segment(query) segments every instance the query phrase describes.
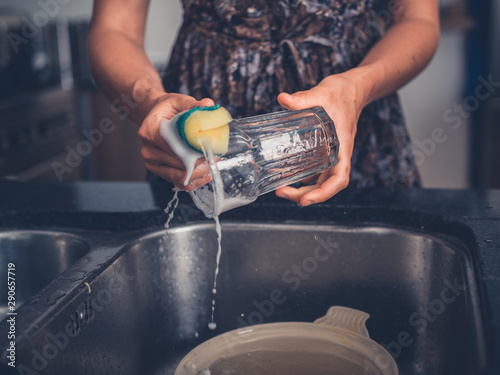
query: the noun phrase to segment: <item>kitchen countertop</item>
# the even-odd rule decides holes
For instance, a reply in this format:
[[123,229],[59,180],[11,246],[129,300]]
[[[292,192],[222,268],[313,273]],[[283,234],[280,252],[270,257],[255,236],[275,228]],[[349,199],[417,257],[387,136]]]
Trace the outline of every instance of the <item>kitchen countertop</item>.
[[[469,190],[425,189],[393,190],[385,189],[352,189],[342,192],[325,203],[304,208],[270,194],[261,197],[251,205],[233,210],[221,215],[221,221],[270,221],[274,220],[289,221],[325,221],[343,223],[373,222],[383,218],[385,223],[408,225],[457,236],[465,242],[474,251],[472,255],[479,275],[483,299],[486,303],[485,314],[485,330],[490,353],[490,367],[487,374],[500,374],[500,190]],[[128,230],[162,226],[167,218],[163,210],[172,194],[169,185],[161,183],[152,184],[136,182],[21,183],[12,181],[0,181],[0,228],[22,229],[62,227],[103,230]],[[171,225],[178,225],[187,222],[205,220],[201,212],[194,207],[189,196],[181,192],[178,212]],[[457,227],[451,223],[462,225],[460,233],[453,233]]]

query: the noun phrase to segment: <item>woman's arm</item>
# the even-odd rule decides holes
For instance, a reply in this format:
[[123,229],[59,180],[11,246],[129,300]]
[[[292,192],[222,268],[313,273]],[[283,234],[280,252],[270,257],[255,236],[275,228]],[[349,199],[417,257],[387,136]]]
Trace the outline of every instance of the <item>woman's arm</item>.
[[359,66],[343,73],[327,77],[312,89],[290,95],[285,93],[279,95],[278,100],[284,107],[295,110],[319,105],[324,107],[336,125],[340,146],[338,164],[318,177],[317,184],[298,188],[284,187],[275,191],[278,196],[292,200],[304,206],[325,201],[340,191],[347,187],[348,183],[357,124],[362,109],[368,104],[397,90],[418,74],[428,63],[436,50],[439,39],[439,13],[438,0],[401,0],[392,2],[400,5],[393,14],[393,19],[390,27],[385,35],[369,52]]
[[[184,165],[158,133],[162,119],[170,119],[176,114],[197,105],[213,105],[211,98],[198,101],[189,96],[165,92],[159,75],[144,51],[144,38],[149,0],[95,0],[88,45],[91,68],[97,83],[111,101],[118,99],[129,106],[130,118],[140,125],[138,133],[142,140],[141,154],[147,169],[170,181],[180,188],[193,189],[196,184],[183,185],[186,173]],[[202,176],[203,170],[195,168],[191,182]]]
[[144,52],[144,41],[147,12],[150,0],[95,0],[88,46],[91,66],[94,76],[100,87],[107,97],[113,100],[118,99],[122,101],[132,99],[130,107],[131,118],[140,124],[158,98],[165,94],[160,77]]
[[365,100],[367,104],[377,99],[385,96],[399,89],[422,71],[429,62],[434,54],[438,45],[440,32],[439,19],[439,7],[438,0],[417,1],[413,0],[399,0],[399,6],[395,12],[391,13],[393,17],[391,25],[384,37],[373,47],[354,73],[364,75],[368,80],[365,84],[368,95]]

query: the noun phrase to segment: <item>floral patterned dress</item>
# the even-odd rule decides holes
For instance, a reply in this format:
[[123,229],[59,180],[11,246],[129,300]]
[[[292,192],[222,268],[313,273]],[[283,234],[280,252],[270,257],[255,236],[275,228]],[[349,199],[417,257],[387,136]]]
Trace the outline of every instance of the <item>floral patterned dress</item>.
[[[343,72],[357,66],[371,48],[384,34],[385,26],[378,15],[382,8],[382,0],[183,0],[184,21],[178,35],[164,78],[165,91],[187,94],[199,99],[207,97],[224,106],[236,117],[242,117],[282,110],[276,99],[280,92],[291,93],[312,88],[326,76]],[[350,186],[419,187],[420,181],[397,93],[371,103],[365,108],[360,116],[353,155]]]

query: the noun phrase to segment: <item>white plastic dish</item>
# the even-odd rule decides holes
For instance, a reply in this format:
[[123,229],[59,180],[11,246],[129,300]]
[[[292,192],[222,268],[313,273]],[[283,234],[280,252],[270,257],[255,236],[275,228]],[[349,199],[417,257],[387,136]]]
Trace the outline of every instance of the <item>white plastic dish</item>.
[[322,375],[364,375],[369,374],[398,375],[398,370],[394,359],[381,345],[370,339],[365,323],[370,314],[357,310],[339,306],[332,306],[324,317],[317,319],[314,323],[292,322],[263,324],[230,331],[215,337],[201,344],[188,353],[179,364],[174,375],[264,375],[299,374]]

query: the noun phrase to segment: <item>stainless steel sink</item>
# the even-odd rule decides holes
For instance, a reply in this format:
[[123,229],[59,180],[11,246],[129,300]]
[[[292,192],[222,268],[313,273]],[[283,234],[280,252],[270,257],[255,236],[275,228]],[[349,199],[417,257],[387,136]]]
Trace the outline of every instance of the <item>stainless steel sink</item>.
[[274,224],[223,223],[222,254],[215,298],[215,332],[207,328],[211,318],[217,240],[213,223],[198,223],[166,230],[137,234],[136,238],[112,249],[99,248],[90,252],[87,267],[96,267],[53,307],[39,313],[38,329],[20,339],[17,345],[18,363],[42,374],[92,373],[97,374],[171,374],[182,357],[195,346],[217,334],[246,325],[283,321],[312,321],[321,316],[333,305],[348,306],[368,312],[371,316],[367,325],[372,338],[385,346],[394,355],[401,374],[478,374],[486,364],[480,297],[470,251],[461,241],[444,235],[390,226],[358,225],[354,226],[316,225],[309,223]]
[[90,250],[90,244],[80,237],[68,233],[49,231],[15,230],[0,232],[0,262],[2,266],[0,270],[0,280],[5,281],[0,284],[0,321],[4,319],[8,311],[7,300],[8,287],[7,282],[8,264],[12,263],[14,267],[12,276],[15,282],[15,307],[19,308],[24,302],[35,295]]

